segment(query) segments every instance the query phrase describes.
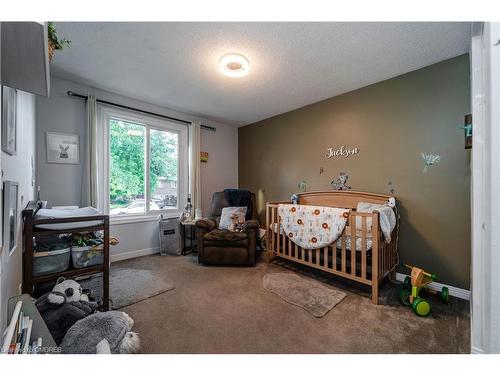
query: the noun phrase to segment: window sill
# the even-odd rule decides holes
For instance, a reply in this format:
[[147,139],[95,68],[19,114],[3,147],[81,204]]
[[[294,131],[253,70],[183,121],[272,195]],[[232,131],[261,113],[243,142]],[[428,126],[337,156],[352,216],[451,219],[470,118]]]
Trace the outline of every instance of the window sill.
[[110,225],[120,225],[136,223],[150,222],[157,221],[160,214],[163,214],[163,218],[176,218],[180,216],[180,213],[176,212],[155,211],[157,212],[152,213],[148,215],[136,215],[110,216]]

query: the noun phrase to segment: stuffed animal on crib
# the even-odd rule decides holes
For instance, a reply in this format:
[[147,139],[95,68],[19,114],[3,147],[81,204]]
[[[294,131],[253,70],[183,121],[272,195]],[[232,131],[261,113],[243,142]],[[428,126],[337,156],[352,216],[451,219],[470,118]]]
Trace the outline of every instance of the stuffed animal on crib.
[[392,208],[394,208],[396,205],[396,201],[395,197],[390,197],[388,200],[388,201],[387,205]]
[[42,296],[36,300],[35,304],[39,311],[56,343],[59,344],[71,326],[80,320],[95,312],[97,308],[97,303],[93,302],[89,302],[88,296],[83,293],[81,285],[75,281],[70,279],[59,278],[56,283],[52,291]]
[[91,315],[77,322],[69,329],[61,343],[61,352],[67,354],[134,354],[140,352],[140,339],[137,333],[131,332],[134,322],[126,313],[118,311],[110,311],[106,312],[100,312]]
[[334,189],[339,190],[348,190],[352,187],[347,184],[347,181],[349,177],[347,173],[343,172],[342,171],[339,175],[338,180],[332,180],[331,184]]
[[229,230],[233,232],[242,232],[245,221],[245,217],[236,213],[233,213],[230,218],[231,218],[231,223],[229,226]]

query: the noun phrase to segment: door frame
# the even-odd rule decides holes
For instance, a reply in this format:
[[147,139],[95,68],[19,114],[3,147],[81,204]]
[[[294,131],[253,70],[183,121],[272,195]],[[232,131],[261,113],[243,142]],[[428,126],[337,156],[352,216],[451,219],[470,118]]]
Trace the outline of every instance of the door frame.
[[500,23],[474,23],[472,27],[471,50],[471,101],[473,124],[471,213],[472,211],[472,247],[471,258],[472,272],[471,295],[471,353],[500,353],[500,280],[500,104]]

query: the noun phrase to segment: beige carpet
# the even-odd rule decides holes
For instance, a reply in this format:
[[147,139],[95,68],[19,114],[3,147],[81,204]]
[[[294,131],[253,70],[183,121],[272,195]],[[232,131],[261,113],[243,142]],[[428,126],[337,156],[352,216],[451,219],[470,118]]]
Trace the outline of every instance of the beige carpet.
[[[440,304],[438,296],[429,295],[433,310],[431,317],[418,318],[409,308],[400,305],[397,299],[398,288],[389,283],[380,291],[385,305],[374,305],[370,303],[368,290],[362,291],[357,285],[341,282],[327,274],[311,272],[304,268],[286,262],[267,264],[260,261],[255,268],[221,267],[200,266],[194,257],[162,257],[154,255],[113,263],[112,267],[118,266],[142,269],[148,269],[176,288],[171,291],[152,297],[122,309],[135,319],[134,331],[140,334],[144,353],[466,353],[470,352],[469,303],[462,300],[452,299],[449,305]],[[306,311],[288,303],[263,288],[262,279],[265,274],[293,270],[304,276],[311,276],[342,290],[347,294],[346,298],[321,319],[317,319]]]
[[316,317],[321,318],[346,297],[346,293],[322,283],[309,277],[304,277],[292,272],[276,272],[264,275],[263,280],[263,284],[264,288],[276,294],[287,302],[304,309]]

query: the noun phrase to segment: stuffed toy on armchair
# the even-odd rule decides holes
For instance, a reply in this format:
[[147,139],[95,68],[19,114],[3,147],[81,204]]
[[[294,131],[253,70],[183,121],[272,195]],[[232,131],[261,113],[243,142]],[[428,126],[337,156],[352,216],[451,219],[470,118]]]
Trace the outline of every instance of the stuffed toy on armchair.
[[36,300],[35,304],[39,311],[56,343],[59,345],[67,332],[78,320],[82,319],[95,312],[98,305],[94,302],[89,302],[88,297],[82,292],[82,288],[80,284],[73,280],[66,280],[60,277],[57,282],[52,291],[42,296]]

